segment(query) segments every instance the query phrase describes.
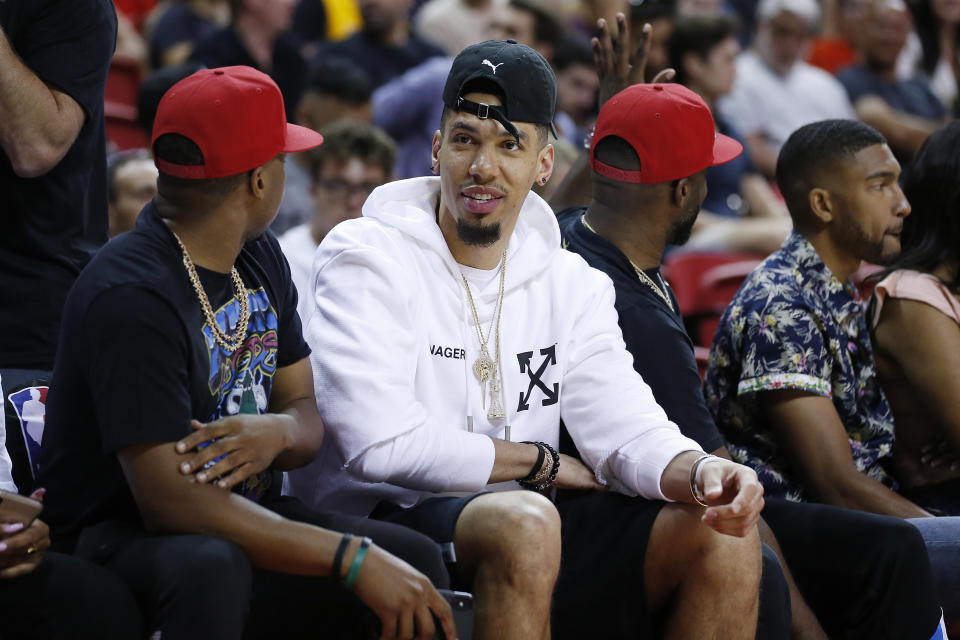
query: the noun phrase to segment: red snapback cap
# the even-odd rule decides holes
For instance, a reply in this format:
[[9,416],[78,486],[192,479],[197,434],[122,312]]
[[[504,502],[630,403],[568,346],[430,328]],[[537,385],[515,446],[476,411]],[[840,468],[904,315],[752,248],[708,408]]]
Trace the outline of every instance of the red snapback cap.
[[[743,150],[742,145],[734,139],[716,132],[714,120],[708,106],[699,95],[680,84],[668,83],[664,84],[639,84],[628,87],[611,98],[603,105],[598,116],[590,149],[590,160],[593,171],[609,178],[624,182],[652,184],[685,178],[695,174],[710,166],[725,163],[737,157]],[[639,156],[641,167],[639,171],[623,170],[598,161],[593,154],[599,141],[608,136],[617,136],[628,142]]]
[[173,177],[193,179],[209,179],[236,175],[263,165],[278,154],[302,151],[318,146],[323,142],[322,136],[313,130],[287,122],[282,95],[276,83],[267,75],[248,66],[233,66],[198,71],[175,84],[165,93],[158,106],[152,136],[152,144],[163,134],[179,134],[191,140],[201,149],[205,163],[201,165],[178,165],[159,159],[154,160],[158,170]]

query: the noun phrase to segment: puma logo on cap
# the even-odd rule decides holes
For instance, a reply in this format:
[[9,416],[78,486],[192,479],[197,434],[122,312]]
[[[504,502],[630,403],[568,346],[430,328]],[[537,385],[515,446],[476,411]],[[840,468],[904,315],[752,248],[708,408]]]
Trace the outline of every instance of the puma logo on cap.
[[491,67],[493,73],[496,74],[496,71],[499,66],[503,66],[501,65],[505,63],[500,63],[495,65],[490,61],[487,59],[482,60],[482,65],[487,65]]

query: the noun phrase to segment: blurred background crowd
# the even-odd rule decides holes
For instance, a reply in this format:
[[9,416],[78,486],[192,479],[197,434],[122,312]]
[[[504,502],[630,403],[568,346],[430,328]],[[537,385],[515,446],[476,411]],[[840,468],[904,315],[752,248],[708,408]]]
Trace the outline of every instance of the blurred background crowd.
[[645,22],[653,27],[647,80],[667,66],[678,71],[675,79],[700,94],[713,109],[719,130],[740,140],[748,151],[739,160],[708,172],[709,194],[688,249],[768,253],[776,248],[791,227],[773,180],[777,151],[790,133],[804,124],[828,118],[859,118],[883,132],[901,163],[908,164],[928,134],[958,113],[960,0],[776,0],[161,0],[116,0],[120,33],[106,91],[107,134],[112,151],[109,166],[112,235],[130,229],[140,208],[152,195],[154,172],[147,152],[153,111],[166,88],[198,68],[244,64],[271,74],[283,91],[289,120],[328,134],[328,142],[320,151],[288,161],[286,194],[273,229],[291,249],[290,262],[309,255],[328,229],[344,218],[358,215],[367,194],[382,182],[428,174],[430,140],[439,123],[442,85],[453,55],[471,43],[491,38],[513,39],[537,49],[553,65],[559,82],[557,168],[549,184],[537,189],[548,197],[583,151],[597,111],[598,83],[590,42],[598,20],[624,12],[636,33]]

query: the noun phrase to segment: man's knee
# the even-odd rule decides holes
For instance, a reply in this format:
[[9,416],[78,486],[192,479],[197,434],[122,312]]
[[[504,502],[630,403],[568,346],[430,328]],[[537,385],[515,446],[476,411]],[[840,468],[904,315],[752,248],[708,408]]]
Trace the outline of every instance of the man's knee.
[[758,532],[755,526],[744,538],[721,534],[703,524],[700,510],[692,506],[673,503],[666,505],[661,511],[655,523],[647,553],[648,564],[673,575],[661,576],[660,582],[674,584],[692,572],[702,579],[710,579],[725,583],[736,583],[742,587],[758,588],[761,575],[761,546]]
[[[708,547],[710,564],[715,570],[723,581],[736,581],[743,584],[754,584],[759,587],[762,570],[762,557],[761,544],[758,529],[754,526],[746,536],[740,537],[720,534],[710,529]],[[738,569],[732,575],[726,576],[732,566]]]
[[508,492],[485,494],[470,502],[461,514],[456,526],[455,541],[458,555],[468,564],[482,562],[499,564],[517,577],[524,573],[521,569],[529,565],[536,566],[541,575],[556,575],[559,568],[561,522],[557,510],[549,500],[538,494],[527,491]]

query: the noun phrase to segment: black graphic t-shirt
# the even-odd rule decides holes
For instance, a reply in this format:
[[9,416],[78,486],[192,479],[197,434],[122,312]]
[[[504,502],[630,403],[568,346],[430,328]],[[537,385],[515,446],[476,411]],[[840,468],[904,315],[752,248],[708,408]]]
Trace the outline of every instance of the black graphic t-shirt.
[[[52,525],[54,540],[74,536],[84,526],[112,518],[140,522],[140,516],[115,453],[135,444],[174,442],[189,434],[191,418],[205,423],[230,415],[267,412],[275,371],[309,356],[296,310],[296,293],[286,260],[271,232],[246,244],[235,264],[246,288],[250,317],[247,334],[240,348],[230,354],[216,343],[183,264],[181,254],[173,236],[151,203],[142,212],[135,230],[110,242],[85,269],[67,298],[56,365],[47,404],[46,426],[41,446],[40,485],[47,488],[44,517]],[[233,334],[241,308],[230,276],[196,267],[221,329]],[[251,499],[259,499],[270,487],[271,473],[252,478],[239,491]]]

